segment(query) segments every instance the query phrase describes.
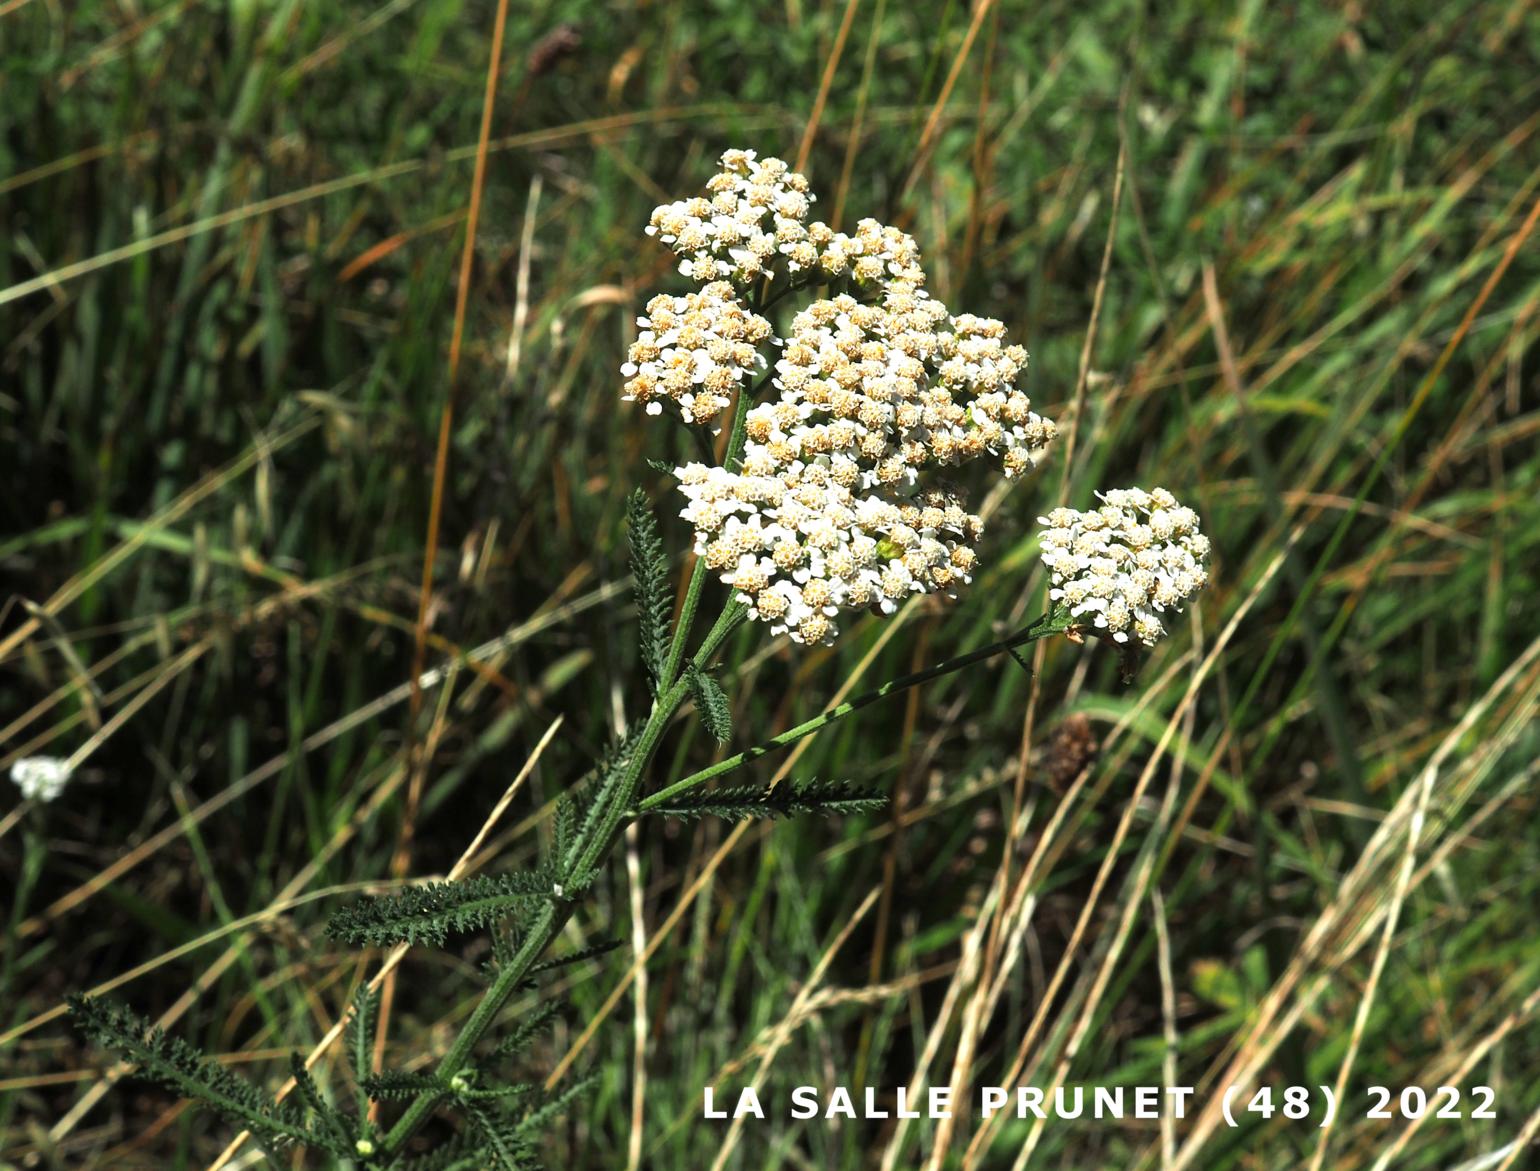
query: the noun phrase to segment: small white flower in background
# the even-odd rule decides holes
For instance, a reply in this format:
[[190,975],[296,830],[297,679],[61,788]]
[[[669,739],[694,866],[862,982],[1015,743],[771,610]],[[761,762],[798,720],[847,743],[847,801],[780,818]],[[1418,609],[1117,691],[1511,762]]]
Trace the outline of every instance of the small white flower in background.
[[24,798],[50,802],[61,794],[73,776],[73,770],[66,759],[51,757],[31,757],[18,760],[12,765],[11,778],[21,791]]
[[1131,635],[1146,646],[1153,646],[1166,631],[1159,614],[1177,610],[1207,584],[1208,539],[1200,532],[1196,512],[1179,504],[1166,489],[1145,490],[1134,488],[1098,493],[1103,506],[1089,512],[1060,507],[1039,520],[1045,527],[1040,536],[1044,564],[1051,576],[1050,599],[1064,604],[1075,618],[1088,618],[1093,626],[1110,631],[1115,641],[1126,642]]

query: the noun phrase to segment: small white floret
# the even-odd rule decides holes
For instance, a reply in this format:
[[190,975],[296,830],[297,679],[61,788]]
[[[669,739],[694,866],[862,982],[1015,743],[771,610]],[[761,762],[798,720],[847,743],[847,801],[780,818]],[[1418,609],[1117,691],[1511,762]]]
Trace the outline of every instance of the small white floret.
[[11,779],[20,789],[24,798],[33,799],[46,803],[55,800],[64,790],[73,776],[73,769],[68,761],[62,758],[40,756],[23,758],[13,763],[11,771]]

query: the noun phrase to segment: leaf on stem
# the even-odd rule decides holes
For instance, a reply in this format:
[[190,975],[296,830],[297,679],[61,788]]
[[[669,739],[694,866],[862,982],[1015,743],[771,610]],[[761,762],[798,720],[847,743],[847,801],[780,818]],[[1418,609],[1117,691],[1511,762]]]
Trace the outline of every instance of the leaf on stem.
[[344,1040],[358,1093],[359,1116],[367,1115],[369,1099],[364,1087],[373,1074],[373,1054],[380,1007],[380,993],[378,988],[372,988],[367,982],[362,984],[354,995],[344,1031]]
[[398,1070],[384,1070],[368,1078],[361,1084],[370,1099],[380,1101],[390,1101],[412,1099],[424,1094],[439,1097],[447,1093],[446,1087],[436,1078],[430,1075]]
[[290,1053],[290,1073],[295,1085],[295,1092],[326,1129],[340,1150],[352,1148],[354,1139],[347,1122],[342,1117],[325,1099],[300,1053]]
[[494,1108],[474,1099],[462,1099],[462,1106],[483,1144],[483,1150],[489,1161],[487,1165],[497,1171],[534,1171],[539,1164],[531,1145],[520,1131],[520,1126]]
[[595,944],[564,955],[543,961],[531,967],[528,974],[532,976],[582,962],[608,953],[621,945],[621,941],[617,939],[607,939]]
[[245,1127],[268,1150],[294,1141],[342,1155],[350,1154],[329,1135],[309,1129],[305,1112],[297,1102],[278,1103],[262,1089],[208,1057],[202,1050],[168,1034],[120,1004],[76,995],[68,1001],[75,1027],[95,1042],[112,1051],[131,1064],[139,1075],[201,1102]]
[[399,895],[368,898],[336,913],[326,928],[331,937],[359,946],[388,946],[398,943],[443,945],[451,934],[477,930],[521,914],[529,905],[557,897],[558,882],[550,871],[537,870],[493,876],[478,876],[450,882],[431,883],[406,890]]
[[733,821],[755,818],[790,817],[805,814],[825,815],[867,813],[882,809],[889,800],[885,793],[839,781],[810,781],[801,783],[785,780],[769,789],[746,786],[720,788],[704,792],[682,795],[646,810],[650,814],[686,819],[714,816]]
[[726,694],[714,677],[698,668],[692,661],[686,664],[686,679],[689,690],[708,733],[720,744],[724,744],[732,737],[732,721],[730,703]]
[[559,1018],[565,1006],[565,1001],[553,1000],[537,1008],[518,1024],[510,1035],[498,1043],[492,1054],[493,1059],[506,1058],[522,1051],[538,1036]]
[[528,1111],[517,1124],[517,1134],[528,1135],[540,1132],[548,1122],[564,1113],[570,1104],[578,1097],[588,1092],[598,1080],[597,1074],[589,1074],[571,1084],[560,1093],[544,1099],[539,1105]]
[[639,627],[640,651],[655,695],[661,691],[669,652],[669,622],[672,606],[668,582],[667,560],[655,517],[644,492],[637,490],[627,500],[627,522],[632,571],[635,580]]
[[401,1171],[480,1171],[488,1165],[488,1159],[484,1152],[484,1145],[479,1136],[472,1132],[466,1132],[441,1143],[433,1150],[424,1154],[410,1157],[403,1162],[395,1165]]

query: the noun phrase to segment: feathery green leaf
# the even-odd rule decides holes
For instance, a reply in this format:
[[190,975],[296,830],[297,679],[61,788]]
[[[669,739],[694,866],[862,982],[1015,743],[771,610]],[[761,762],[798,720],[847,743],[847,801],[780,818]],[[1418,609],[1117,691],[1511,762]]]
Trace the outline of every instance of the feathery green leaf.
[[303,1110],[297,1104],[279,1103],[260,1088],[216,1062],[194,1046],[170,1035],[124,1006],[99,999],[73,995],[68,1001],[74,1025],[86,1036],[131,1063],[138,1074],[203,1103],[244,1126],[268,1146],[293,1141],[343,1154],[329,1135],[318,1133],[306,1127]]
[[365,981],[354,994],[344,1032],[344,1040],[353,1075],[360,1118],[368,1112],[369,1098],[363,1087],[373,1074],[373,1055],[380,1004],[380,992]]
[[442,1095],[448,1092],[446,1088],[437,1078],[430,1075],[398,1070],[383,1070],[365,1080],[363,1087],[371,1100],[401,1100],[415,1097],[422,1094]]
[[492,1060],[509,1057],[523,1050],[542,1032],[559,1018],[565,1007],[565,1001],[554,1000],[541,1005],[521,1021],[510,1034],[499,1042],[492,1053]]
[[731,738],[732,730],[731,706],[727,696],[715,678],[708,673],[700,670],[692,661],[686,664],[686,679],[688,687],[702,721],[708,732],[719,744],[724,744]]
[[638,489],[627,500],[627,523],[633,575],[635,579],[641,655],[656,694],[664,686],[663,675],[669,652],[669,626],[672,604],[668,583],[667,560],[655,517],[644,492]]
[[564,896],[587,889],[595,877],[594,872],[580,873],[575,869],[578,853],[575,847],[577,841],[586,840],[603,818],[606,807],[617,798],[627,769],[644,726],[634,725],[620,740],[612,743],[590,774],[597,778],[597,783],[584,790],[577,799],[586,808],[580,829],[571,835],[568,848],[559,856]]
[[395,1165],[401,1171],[482,1171],[488,1164],[484,1141],[475,1132],[468,1131],[439,1144],[433,1151],[424,1154],[410,1157]]
[[540,1132],[549,1121],[564,1113],[571,1102],[592,1088],[597,1080],[597,1074],[589,1074],[574,1082],[557,1095],[548,1098],[541,1104],[524,1115],[517,1124],[517,1134],[526,1135]]
[[326,928],[332,937],[360,946],[384,946],[400,943],[443,945],[450,934],[477,930],[519,913],[531,903],[552,898],[557,883],[554,875],[544,869],[493,876],[482,876],[412,887],[397,895],[368,898],[335,914]]
[[813,781],[798,783],[786,780],[767,790],[751,786],[726,787],[698,793],[685,793],[664,804],[648,809],[646,813],[685,819],[713,816],[733,821],[755,818],[790,817],[805,814],[823,815],[869,813],[883,808],[889,800],[885,793],[836,781]]
[[461,1104],[476,1131],[485,1144],[485,1151],[490,1159],[489,1166],[497,1171],[535,1171],[540,1165],[529,1142],[523,1135],[521,1125],[507,1118],[493,1107],[474,1099],[461,1099]]
[[554,823],[554,857],[564,860],[574,844],[580,820],[580,815],[576,792],[570,791],[561,795],[557,802]]
[[346,1120],[337,1112],[325,1098],[301,1055],[297,1053],[291,1053],[290,1058],[291,1077],[295,1084],[295,1092],[331,1136],[337,1146],[337,1151],[350,1151],[353,1146],[353,1136]]
[[622,945],[619,939],[608,939],[581,949],[537,963],[530,968],[528,974],[532,976],[585,961],[609,952]]

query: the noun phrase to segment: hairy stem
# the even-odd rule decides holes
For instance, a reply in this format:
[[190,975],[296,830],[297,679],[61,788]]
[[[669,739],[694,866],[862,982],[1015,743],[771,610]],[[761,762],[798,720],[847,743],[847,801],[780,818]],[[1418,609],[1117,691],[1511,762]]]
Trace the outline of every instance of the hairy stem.
[[638,805],[637,812],[645,812],[713,778],[729,772],[754,759],[795,742],[880,699],[906,690],[1047,636],[1063,632],[1071,624],[1066,614],[1050,612],[1015,634],[976,650],[913,673],[896,678],[756,745],[686,777],[649,796]]

